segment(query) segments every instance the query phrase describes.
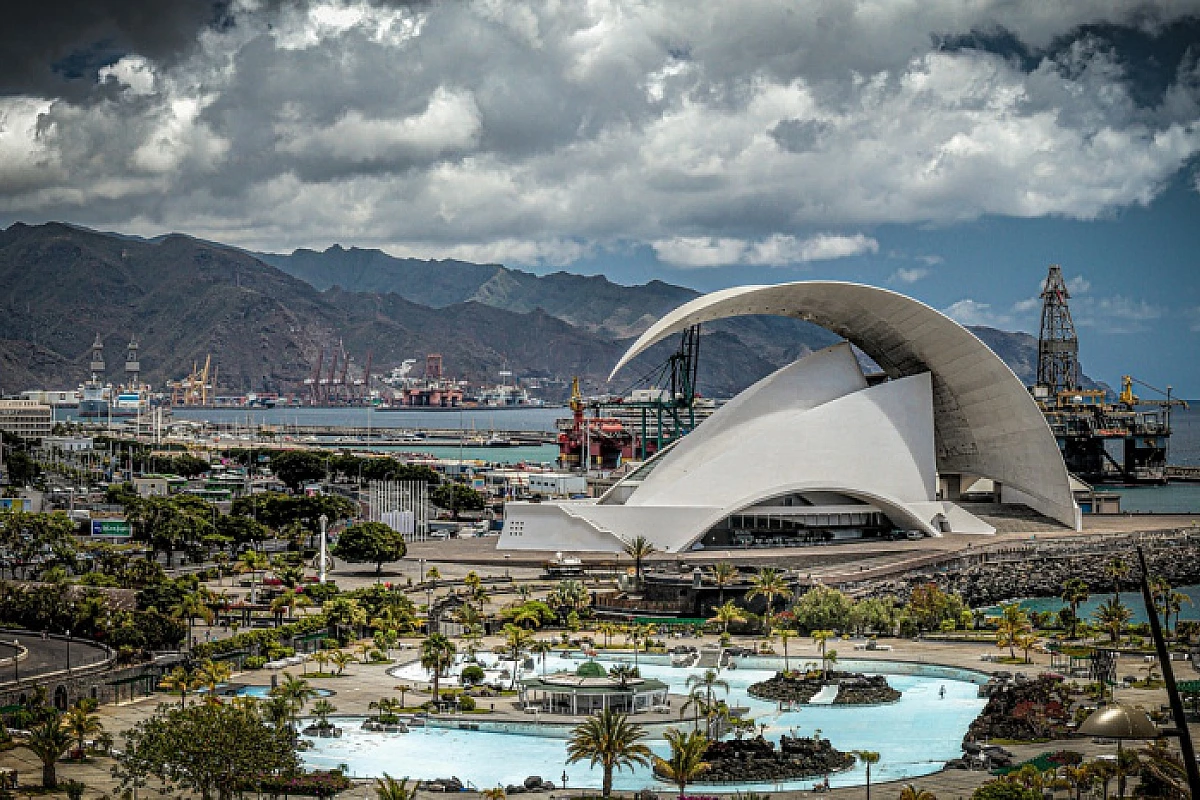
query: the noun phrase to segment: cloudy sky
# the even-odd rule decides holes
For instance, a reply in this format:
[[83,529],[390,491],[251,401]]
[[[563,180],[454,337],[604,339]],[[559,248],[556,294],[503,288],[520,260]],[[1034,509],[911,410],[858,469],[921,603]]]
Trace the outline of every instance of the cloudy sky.
[[276,251],[343,243],[421,257],[454,257],[533,269],[602,272],[625,284],[658,278],[703,289],[820,277],[862,281],[906,291],[967,323],[1037,331],[1036,294],[1048,263],[1061,263],[1070,281],[1087,371],[1113,383],[1124,371],[1200,398],[1200,286],[1195,265],[1200,239],[1200,2],[1135,3],[1130,0],[827,0],[710,2],[506,0],[436,3],[101,0],[16,4],[0,34],[0,224],[57,220],[148,236],[174,230],[251,248]]

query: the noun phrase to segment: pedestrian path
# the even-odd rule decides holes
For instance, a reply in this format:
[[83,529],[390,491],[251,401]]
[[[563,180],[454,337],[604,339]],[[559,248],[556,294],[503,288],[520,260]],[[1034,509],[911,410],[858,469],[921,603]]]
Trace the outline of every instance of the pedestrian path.
[[823,685],[819,692],[810,699],[808,705],[832,705],[838,696],[840,688],[838,683]]

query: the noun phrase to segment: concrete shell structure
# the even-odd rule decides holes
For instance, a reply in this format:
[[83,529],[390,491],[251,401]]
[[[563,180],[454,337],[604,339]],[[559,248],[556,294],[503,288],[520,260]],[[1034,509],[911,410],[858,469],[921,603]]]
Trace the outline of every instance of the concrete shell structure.
[[616,551],[632,536],[647,535],[662,551],[675,552],[732,535],[736,519],[764,518],[805,530],[826,518],[866,529],[879,524],[878,514],[890,525],[934,535],[944,532],[989,533],[992,529],[953,503],[958,487],[981,477],[991,479],[1006,502],[1020,502],[1077,530],[1081,522],[1063,462],[1049,427],[1022,383],[990,349],[964,328],[930,307],[888,290],[837,282],[803,282],[774,286],[733,288],[702,297],[673,311],[649,329],[622,358],[613,373],[652,344],[692,325],[737,315],[770,314],[803,318],[838,333],[873,359],[892,380],[869,387],[848,344],[837,345],[790,364],[741,393],[687,437],[662,452],[598,500],[508,505],[501,548]]

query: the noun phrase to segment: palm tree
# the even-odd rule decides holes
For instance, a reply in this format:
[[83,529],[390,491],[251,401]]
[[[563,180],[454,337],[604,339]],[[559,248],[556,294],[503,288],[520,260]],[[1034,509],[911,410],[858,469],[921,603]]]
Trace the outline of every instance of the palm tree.
[[919,788],[910,783],[903,787],[900,793],[899,800],[937,800],[936,795],[927,789]]
[[718,605],[724,605],[724,591],[725,587],[732,584],[737,580],[739,573],[735,565],[729,562],[718,562],[713,567],[713,577],[719,591]]
[[1132,618],[1132,611],[1114,597],[1103,602],[1093,615],[1099,625],[1109,633],[1112,643],[1117,645],[1122,631]]
[[1169,633],[1170,625],[1170,615],[1174,612],[1176,623],[1176,631],[1178,630],[1181,611],[1184,604],[1191,605],[1193,601],[1187,594],[1177,591],[1172,591],[1165,600],[1166,616],[1166,626]]
[[1030,657],[1030,653],[1037,645],[1040,640],[1036,634],[1029,632],[1019,634],[1013,638],[1015,645],[1023,651],[1025,664],[1031,663]]
[[71,745],[72,741],[71,733],[63,725],[59,713],[56,711],[46,716],[40,723],[31,728],[29,736],[24,745],[42,761],[42,784],[44,789],[54,789],[57,785],[55,764],[64,755]]
[[328,700],[324,698],[319,698],[313,705],[312,711],[317,720],[321,728],[329,726],[328,717],[337,711],[336,707]]
[[264,554],[252,549],[248,549],[241,554],[238,559],[238,568],[241,573],[249,572],[251,576],[250,600],[252,604],[257,602],[255,579],[257,572],[265,570],[268,566],[268,559]]
[[790,672],[790,667],[788,645],[789,639],[795,636],[795,632],[787,628],[780,628],[779,635],[782,645],[784,653],[785,668],[784,673]]
[[431,675],[432,692],[435,710],[440,699],[439,692],[440,677],[442,672],[449,668],[454,662],[457,651],[456,645],[443,634],[432,634],[422,643],[420,663]]
[[671,756],[667,759],[655,757],[654,762],[655,772],[679,786],[679,797],[684,797],[687,784],[700,776],[711,765],[703,760],[709,745],[709,738],[698,731],[682,731],[672,727],[666,731],[665,737],[671,748]]
[[604,637],[604,644],[605,648],[609,647],[611,641],[611,637],[618,632],[618,628],[614,623],[608,622],[602,622],[597,627],[597,632]]
[[85,751],[85,738],[101,733],[104,726],[99,720],[99,716],[94,713],[96,706],[96,700],[81,700],[68,710],[63,719],[63,726],[76,740],[78,751],[82,757]]
[[181,707],[186,706],[186,696],[188,692],[203,685],[197,675],[181,666],[179,666],[163,677],[160,685],[169,690],[181,692]]
[[318,675],[325,675],[325,666],[330,663],[331,657],[327,651],[323,650],[319,650],[312,654],[311,660],[315,662],[318,666]]
[[1104,574],[1113,581],[1114,593],[1114,599],[1118,604],[1120,601],[1120,595],[1121,581],[1130,573],[1130,567],[1120,556],[1116,556],[1104,567]]
[[575,727],[568,742],[568,764],[587,760],[591,766],[602,765],[602,798],[611,796],[614,769],[632,768],[649,765],[652,754],[650,749],[640,741],[646,736],[644,730],[640,725],[630,722],[627,715],[606,708],[601,714],[592,716]]
[[608,675],[618,681],[618,687],[623,690],[627,688],[632,679],[640,677],[640,673],[637,667],[624,663],[620,663],[615,665],[608,670]]
[[336,650],[330,656],[330,661],[336,668],[336,675],[341,676],[346,666],[354,662],[354,658],[349,654],[340,650]]
[[728,682],[719,678],[718,673],[712,669],[707,669],[700,675],[692,674],[687,677],[685,685],[691,694],[703,693],[708,702],[712,704],[714,695],[716,689],[723,689],[727,695],[730,688]]
[[218,685],[228,680],[231,676],[232,670],[227,662],[216,662],[210,659],[205,659],[193,673],[200,684],[209,690],[205,700],[215,703],[219,702],[216,691]]
[[822,680],[827,680],[828,676],[825,667],[828,640],[835,637],[834,631],[825,629],[827,630],[815,630],[810,634],[817,645],[820,651],[822,662],[823,676]]
[[521,657],[524,652],[533,642],[533,637],[530,632],[516,625],[506,624],[502,630],[505,637],[505,645],[513,660],[512,678],[511,687],[515,688]]
[[728,634],[728,629],[730,624],[736,622],[744,622],[746,619],[744,612],[732,601],[728,601],[714,609],[714,615],[709,621],[716,622],[722,625],[722,633]]
[[303,596],[298,594],[294,589],[287,589],[271,601],[270,609],[276,620],[276,627],[282,625],[284,615],[290,616],[294,616],[295,610],[299,605]]
[[188,592],[181,599],[171,610],[171,616],[177,619],[187,619],[188,625],[188,648],[191,649],[193,641],[193,630],[194,620],[198,615],[210,626],[216,617],[208,603],[207,590]]
[[318,692],[307,680],[293,676],[291,673],[285,672],[282,680],[277,687],[271,690],[271,695],[284,698],[287,702],[290,709],[290,720],[294,720],[303,710],[308,701],[318,696]]
[[1080,578],[1071,578],[1064,585],[1061,600],[1069,605],[1072,615],[1070,639],[1076,638],[1078,618],[1078,609],[1080,604],[1087,601],[1090,597],[1088,584]]
[[439,569],[435,566],[431,566],[426,574],[426,578],[431,581],[434,582],[438,581],[441,577]]
[[397,781],[384,771],[383,777],[375,781],[374,788],[376,800],[415,800],[419,786],[419,781],[410,790],[407,785],[408,778]]
[[359,655],[359,660],[364,664],[369,662],[369,655],[373,647],[374,643],[369,641],[364,641],[355,646],[355,652]]
[[625,541],[623,551],[635,561],[635,577],[640,586],[642,579],[642,569],[643,561],[657,551],[656,546],[646,536],[638,535],[629,540]]
[[260,704],[261,712],[265,720],[280,730],[292,720],[292,705],[288,698],[278,694],[272,694]]
[[1013,603],[1002,606],[1002,615],[997,628],[997,647],[1008,647],[1010,651],[1010,658],[1015,660],[1015,649],[1019,637],[1030,630],[1031,626],[1028,617],[1018,604]]
[[538,656],[541,664],[543,677],[545,674],[546,657],[552,650],[551,642],[544,640],[534,640],[529,645],[529,651],[533,654]]
[[872,765],[879,762],[880,756],[879,752],[864,750],[856,750],[852,752],[866,765],[866,800],[870,800],[871,774],[871,769]]
[[763,567],[752,580],[752,586],[746,596],[748,600],[762,595],[766,600],[766,610],[764,616],[765,632],[768,637],[772,634],[773,606],[775,598],[788,599],[794,594],[788,586],[785,578],[777,569],[770,567]]

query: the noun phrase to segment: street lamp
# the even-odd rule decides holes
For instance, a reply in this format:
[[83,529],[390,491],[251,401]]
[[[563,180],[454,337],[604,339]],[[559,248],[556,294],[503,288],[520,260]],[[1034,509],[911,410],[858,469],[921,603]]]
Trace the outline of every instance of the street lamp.
[[19,687],[20,680],[19,677],[19,661],[20,647],[18,638],[14,638],[13,642],[14,652],[13,656],[14,676],[14,683]]
[[319,517],[320,531],[319,570],[319,583],[325,584],[327,576],[326,566],[327,552],[327,542],[326,535],[328,520],[328,516],[324,513]]
[[66,631],[66,661],[68,674],[70,674],[71,670],[70,650],[71,636],[71,632],[68,628]]
[[1122,764],[1123,740],[1130,739],[1153,739],[1161,736],[1154,723],[1143,710],[1116,704],[1112,704],[1101,708],[1090,715],[1078,728],[1078,732],[1084,735],[1107,739],[1115,739],[1117,743],[1118,796],[1123,798],[1125,786],[1125,772]]

